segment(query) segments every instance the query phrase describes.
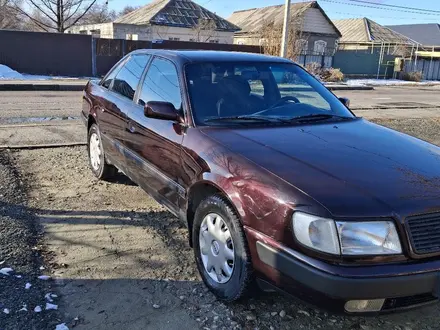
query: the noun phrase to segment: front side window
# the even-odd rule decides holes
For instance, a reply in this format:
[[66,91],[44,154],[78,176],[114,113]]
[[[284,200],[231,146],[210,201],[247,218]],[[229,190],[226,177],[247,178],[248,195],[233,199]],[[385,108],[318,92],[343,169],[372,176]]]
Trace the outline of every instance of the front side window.
[[355,118],[350,111],[324,86],[306,71],[297,65],[288,63],[257,62],[253,63],[221,63],[211,62],[207,63],[190,64],[186,66],[186,72],[187,82],[193,116],[197,125],[208,125],[257,124],[266,121],[282,124],[296,123],[300,119],[338,120]]
[[111,90],[131,100],[133,100],[135,93],[137,87],[141,78],[143,72],[151,56],[146,54],[141,54],[137,55],[133,55],[128,59],[120,70],[117,74]]
[[170,61],[160,58],[155,58],[152,62],[149,68],[142,85],[138,104],[144,105],[150,101],[159,101],[172,103],[177,110],[181,109],[182,101],[178,78],[178,74],[175,65]]
[[118,65],[113,68],[110,73],[109,73],[102,79],[101,84],[103,87],[109,89],[111,84],[122,66],[124,65],[125,61],[121,61]]

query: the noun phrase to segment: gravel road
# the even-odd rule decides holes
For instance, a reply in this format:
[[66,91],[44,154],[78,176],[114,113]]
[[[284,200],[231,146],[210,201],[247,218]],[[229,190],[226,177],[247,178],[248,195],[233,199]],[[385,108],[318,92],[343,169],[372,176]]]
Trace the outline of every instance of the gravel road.
[[[62,298],[63,321],[76,329],[119,329],[123,327],[131,329],[233,329],[405,329],[438,329],[440,314],[438,305],[405,313],[372,318],[341,316],[326,313],[293,298],[275,294],[257,294],[250,301],[234,304],[224,304],[217,301],[201,283],[193,261],[193,252],[188,246],[185,225],[152,200],[136,186],[122,175],[113,183],[97,182],[87,168],[86,150],[82,147],[53,149],[25,150],[15,153],[18,167],[31,183],[28,194],[28,202],[45,229],[45,244],[52,255],[49,263],[54,272]],[[418,135],[428,140],[438,138],[435,128],[437,121],[418,122]],[[413,122],[391,121],[380,122],[403,130],[413,126]]]
[[[15,170],[14,161],[9,153],[2,151],[0,155],[0,291],[0,329],[55,329],[55,325],[60,323],[60,313],[55,310],[45,310],[47,300],[44,296],[49,293],[57,294],[52,281],[46,281],[36,278],[47,271],[40,269],[43,265],[38,243],[40,232],[34,214],[27,207],[24,187],[26,183],[22,181],[20,174]],[[38,305],[43,309],[39,314],[33,311]],[[27,283],[31,285],[29,289],[25,288]],[[10,273],[5,270],[11,268]],[[50,297],[47,299],[58,300]],[[58,304],[54,300],[52,304]],[[1,274],[3,270],[6,274]]]
[[[121,174],[113,183],[97,182],[88,169],[85,147],[27,150],[12,152],[0,151],[0,262],[5,261],[0,268],[13,267],[12,276],[0,275],[0,330],[54,330],[56,325],[64,322],[72,329],[135,329],[352,329],[378,329],[409,330],[440,329],[440,309],[438,305],[405,313],[370,318],[333,315],[290,297],[256,292],[252,299],[236,304],[220,304],[206,289],[199,279],[193,259],[193,251],[188,247],[186,226],[146,195],[143,191]],[[34,144],[85,140],[84,130],[78,120],[56,121],[63,116],[78,116],[81,93],[63,92],[12,92],[0,94],[0,144]],[[440,114],[436,115],[439,109],[420,109],[362,110],[361,115],[381,124],[418,137],[440,146]],[[402,101],[431,103],[435,95],[430,88],[411,101],[413,93],[380,90],[371,94],[363,93],[349,95],[355,105]],[[42,117],[47,116],[57,118],[35,127],[28,123],[23,127],[11,122],[11,118]],[[33,312],[34,307],[40,305],[44,308],[46,301],[45,295],[50,292],[58,294],[53,303],[59,305],[59,311]],[[49,274],[54,281],[39,281],[36,277],[41,274]],[[28,312],[18,311],[26,303]],[[24,289],[27,282],[33,284],[29,290]],[[3,313],[3,308],[9,308],[10,314]]]

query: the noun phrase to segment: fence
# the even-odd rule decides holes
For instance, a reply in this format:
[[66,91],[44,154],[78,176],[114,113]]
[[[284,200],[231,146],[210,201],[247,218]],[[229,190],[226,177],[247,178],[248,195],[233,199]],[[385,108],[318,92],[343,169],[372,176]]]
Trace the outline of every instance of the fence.
[[382,54],[381,56],[379,49],[373,49],[373,52],[371,49],[359,50],[338,50],[334,56],[333,67],[338,68],[343,72],[346,77],[355,78],[392,78],[394,73],[394,63],[395,55],[387,54]]
[[176,41],[164,40],[159,42],[126,40],[120,39],[98,39],[94,39],[96,50],[96,75],[100,76],[105,74],[117,61],[130,52],[137,49],[166,49],[205,50],[228,51],[259,53],[261,52],[261,47],[257,46],[226,44],[204,43]]
[[0,30],[0,63],[8,66],[17,71],[30,74],[49,75],[82,76],[92,76],[92,36],[82,35],[16,31]]
[[417,71],[422,72],[423,80],[440,80],[440,59],[432,59],[418,58],[416,62],[414,57],[412,61],[405,61],[404,71],[406,72]]
[[0,63],[20,72],[41,75],[82,76],[87,77],[104,75],[117,61],[130,52],[137,49],[178,49],[230,51],[260,53],[262,47],[256,46],[173,41],[166,40],[161,42],[138,41],[115,39],[95,39],[88,35],[31,32],[0,30]]

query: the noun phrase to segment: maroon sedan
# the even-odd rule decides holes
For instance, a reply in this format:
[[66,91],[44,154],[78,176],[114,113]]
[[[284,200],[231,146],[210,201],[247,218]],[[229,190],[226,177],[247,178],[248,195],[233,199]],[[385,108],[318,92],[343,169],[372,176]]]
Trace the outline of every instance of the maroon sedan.
[[241,53],[194,51],[161,51],[141,50],[127,55],[99,83],[91,82],[86,87],[82,113],[88,132],[88,147],[91,171],[100,179],[111,179],[119,169],[188,225],[189,243],[194,249],[195,259],[203,281],[220,300],[235,301],[250,292],[255,282],[265,289],[278,288],[308,300],[351,313],[391,311],[436,302],[440,291],[440,149],[423,141],[374,124],[356,116],[347,108],[349,100],[339,99],[301,67],[286,59]]

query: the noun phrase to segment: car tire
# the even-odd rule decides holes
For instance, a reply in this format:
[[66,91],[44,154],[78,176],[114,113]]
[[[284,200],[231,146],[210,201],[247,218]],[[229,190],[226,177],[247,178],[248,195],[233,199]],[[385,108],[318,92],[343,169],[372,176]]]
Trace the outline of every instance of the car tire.
[[[193,226],[193,244],[196,262],[200,274],[205,284],[209,289],[218,299],[226,302],[230,302],[238,300],[247,296],[254,283],[253,269],[249,250],[244,231],[238,216],[229,203],[222,195],[212,195],[203,200],[199,205],[196,211]],[[230,255],[231,246],[232,247],[234,259],[226,261],[227,265],[222,262],[220,257],[221,253],[216,250],[215,239],[209,244],[205,242],[219,236],[210,236],[208,221],[216,227],[218,221],[224,236],[228,236],[227,243],[220,243],[225,245],[223,251],[228,249],[229,253],[224,254]],[[210,257],[214,258],[214,263],[219,263],[228,269],[219,271],[215,266],[208,272],[209,262],[205,260]],[[213,219],[213,215],[218,215],[220,220]],[[232,274],[230,274],[231,265],[232,263]],[[220,261],[215,261],[218,257]],[[221,246],[218,250],[222,250]]]
[[96,124],[92,124],[89,130],[88,135],[88,152],[89,166],[93,173],[98,179],[103,180],[108,180],[114,177],[117,173],[117,169],[112,165],[107,163],[102,145],[100,132],[98,127]]

